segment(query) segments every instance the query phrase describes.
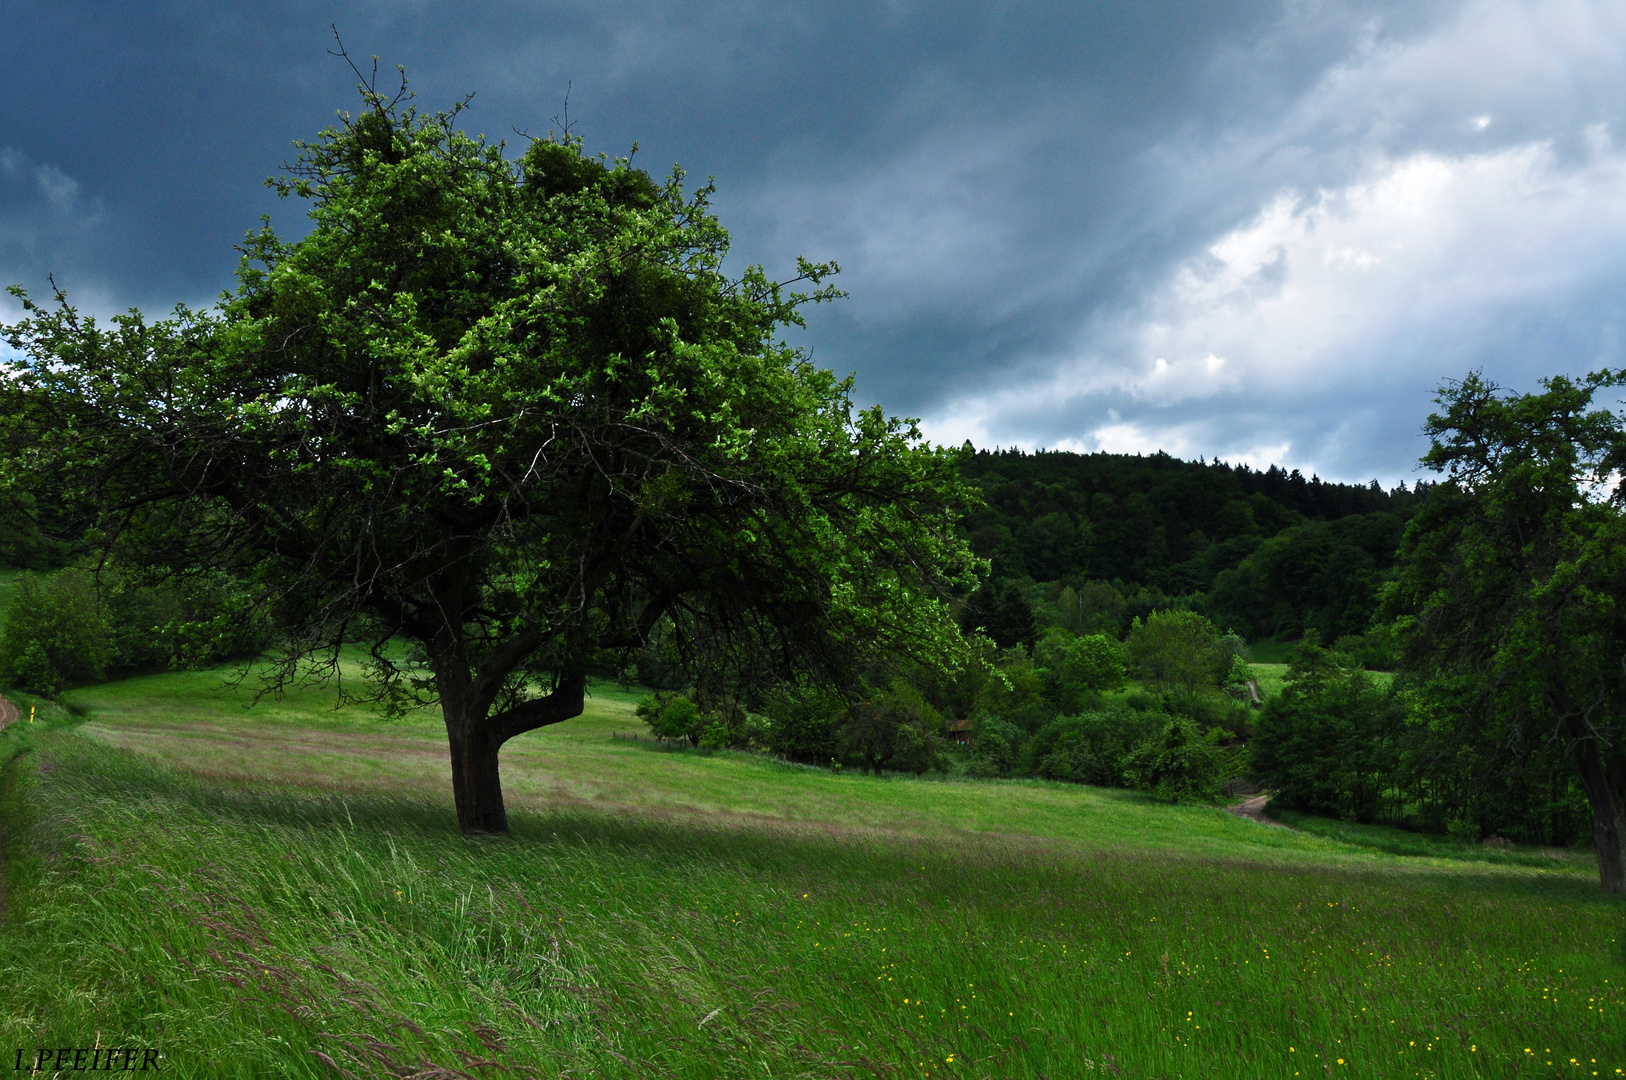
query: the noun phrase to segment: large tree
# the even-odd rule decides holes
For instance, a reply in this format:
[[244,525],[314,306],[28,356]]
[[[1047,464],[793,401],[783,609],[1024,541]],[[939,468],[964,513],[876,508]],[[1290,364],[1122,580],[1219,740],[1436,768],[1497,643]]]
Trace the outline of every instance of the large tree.
[[1549,378],[1539,393],[1509,394],[1477,374],[1442,388],[1426,428],[1433,442],[1422,463],[1446,476],[1408,527],[1401,545],[1401,569],[1384,599],[1407,661],[1424,679],[1473,691],[1455,696],[1472,715],[1459,718],[1486,739],[1510,745],[1542,738],[1558,739],[1571,759],[1591,806],[1602,887],[1609,892],[1626,892],[1622,842],[1626,834],[1626,610],[1626,528],[1618,479],[1626,453],[1626,427],[1618,413],[1592,405],[1598,391],[1622,384],[1621,375],[1602,373],[1579,380]]
[[[829,286],[799,294],[752,266],[735,279],[722,272],[728,236],[708,209],[709,185],[686,195],[677,170],[662,184],[627,161],[588,157],[570,135],[533,141],[519,158],[458,128],[462,106],[430,115],[413,108],[403,80],[393,97],[362,80],[362,109],[303,145],[275,188],[309,204],[310,232],[289,243],[265,226],[247,238],[236,290],[210,312],[185,309],[154,322],[133,311],[101,326],[66,303],[35,304],[3,336],[22,357],[0,383],[5,486],[40,491],[78,512],[79,533],[130,565],[176,575],[222,567],[251,580],[286,631],[283,678],[358,641],[370,647],[376,686],[436,699],[445,717],[459,825],[469,833],[507,830],[497,756],[507,739],[580,714],[594,658],[640,646],[657,626],[705,653],[707,671],[729,661],[755,675],[800,671],[840,683],[879,654],[941,660],[960,640],[945,602],[971,585],[975,562],[955,531],[968,502],[956,452],[929,448],[912,424],[852,405],[851,386],[775,338],[803,304],[835,296]],[[816,287],[835,267],[798,260],[799,277]]]

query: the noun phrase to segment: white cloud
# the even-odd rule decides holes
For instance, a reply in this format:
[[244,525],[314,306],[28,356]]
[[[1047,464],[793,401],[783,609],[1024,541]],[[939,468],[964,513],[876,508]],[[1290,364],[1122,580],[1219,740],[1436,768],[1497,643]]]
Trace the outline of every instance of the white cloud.
[[[1422,447],[1394,444],[1393,431],[1416,431],[1433,385],[1481,364],[1515,385],[1560,370],[1587,370],[1611,359],[1615,328],[1595,300],[1626,277],[1626,156],[1615,150],[1611,125],[1626,109],[1626,4],[1534,3],[1467,4],[1455,19],[1415,42],[1383,43],[1375,36],[1313,87],[1273,130],[1210,138],[1207,149],[1162,147],[1151,157],[1187,171],[1178,190],[1195,191],[1200,177],[1225,190],[1247,169],[1338,177],[1312,186],[1288,182],[1254,203],[1253,210],[1122,300],[1084,315],[1070,348],[1051,357],[1041,373],[991,393],[952,401],[927,420],[930,433],[984,432],[989,442],[1137,452],[1205,453],[1252,461],[1280,452],[1285,463],[1344,477],[1373,459],[1404,468]],[[1528,326],[1559,327],[1602,343],[1584,356],[1537,344],[1524,356],[1509,355],[1509,335]]]
[[[1507,305],[1558,304],[1602,275],[1618,273],[1626,262],[1626,161],[1613,153],[1571,168],[1558,164],[1549,145],[1539,144],[1456,158],[1427,153],[1375,164],[1366,179],[1309,196],[1284,192],[1252,221],[1220,238],[1202,256],[1179,266],[1126,336],[1169,356],[1172,368],[1195,367],[1214,354],[1225,354],[1248,386],[1266,378],[1280,385],[1307,384],[1329,389],[1346,380],[1380,377],[1390,361],[1397,336],[1437,333],[1444,363],[1469,363],[1494,323],[1488,316]],[[1160,400],[1215,392],[1210,383],[1188,381],[1144,389]]]

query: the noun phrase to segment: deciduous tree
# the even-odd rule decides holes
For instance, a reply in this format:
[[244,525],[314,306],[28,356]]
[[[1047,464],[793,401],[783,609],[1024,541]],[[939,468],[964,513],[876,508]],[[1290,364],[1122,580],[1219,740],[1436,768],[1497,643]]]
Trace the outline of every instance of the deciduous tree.
[[[180,574],[220,567],[251,579],[286,631],[283,678],[317,657],[336,668],[341,647],[359,641],[370,647],[377,686],[438,703],[445,720],[458,818],[465,832],[507,830],[497,756],[508,739],[580,714],[594,657],[639,646],[661,619],[756,674],[802,671],[840,682],[877,653],[937,662],[961,646],[946,600],[972,586],[975,561],[954,530],[972,498],[957,476],[959,451],[929,449],[911,423],[853,406],[852,387],[775,338],[803,305],[837,295],[821,282],[837,268],[797,260],[805,294],[751,266],[736,278],[721,271],[729,238],[708,208],[709,185],[685,194],[680,171],[661,184],[625,160],[590,158],[573,138],[534,140],[520,158],[458,129],[461,107],[429,115],[413,108],[403,82],[394,97],[364,79],[361,111],[307,143],[275,188],[309,204],[310,232],[289,243],[266,226],[248,238],[236,288],[213,312],[179,308],[158,322],[133,311],[102,326],[67,305],[25,302],[26,316],[3,334],[22,358],[0,388],[5,486],[49,491],[96,543],[120,548],[126,560]],[[422,667],[402,661],[398,640],[414,642]]]
[[1405,532],[1400,573],[1384,599],[1407,663],[1423,675],[1470,685],[1473,693],[1455,695],[1487,741],[1526,742],[1532,734],[1560,740],[1570,755],[1591,805],[1602,888],[1626,893],[1622,843],[1626,830],[1626,616],[1618,599],[1626,593],[1626,527],[1618,478],[1626,456],[1626,427],[1617,413],[1592,405],[1596,392],[1622,384],[1621,374],[1599,373],[1580,380],[1552,377],[1536,393],[1510,394],[1476,374],[1442,388],[1426,428],[1434,443],[1422,463],[1447,475]]

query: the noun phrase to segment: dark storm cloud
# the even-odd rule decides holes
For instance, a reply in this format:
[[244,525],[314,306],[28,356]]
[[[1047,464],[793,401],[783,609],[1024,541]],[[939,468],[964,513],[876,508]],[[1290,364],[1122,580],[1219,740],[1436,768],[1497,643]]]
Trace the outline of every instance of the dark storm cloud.
[[231,282],[235,243],[263,212],[297,234],[300,208],[275,200],[260,182],[354,98],[352,73],[327,53],[335,21],[353,54],[406,65],[425,108],[477,94],[466,126],[499,139],[556,128],[568,84],[571,116],[593,151],[627,152],[657,174],[679,161],[696,181],[716,176],[720,215],[736,236],[736,258],[783,272],[797,254],[840,260],[851,299],[813,312],[796,340],[892,409],[925,416],[934,438],[1274,458],[1344,478],[1408,473],[1431,386],[1478,363],[1514,382],[1617,357],[1615,284],[1626,222],[1608,207],[1626,193],[1612,140],[1626,100],[1618,3],[1320,3],[1309,0],[1186,3],[659,3],[11,5],[0,80],[0,277],[41,291],[47,271],[95,310],[205,302]]

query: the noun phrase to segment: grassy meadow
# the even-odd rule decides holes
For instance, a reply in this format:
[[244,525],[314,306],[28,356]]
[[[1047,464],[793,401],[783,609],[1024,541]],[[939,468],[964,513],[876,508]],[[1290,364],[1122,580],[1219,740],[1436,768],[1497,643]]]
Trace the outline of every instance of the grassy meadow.
[[0,737],[7,916],[0,934],[0,1048],[156,1045],[172,1076],[909,1077],[1626,1077],[1626,905],[1599,895],[1593,861],[1577,852],[1469,850],[1385,831],[1307,821],[1296,831],[1257,824],[1206,806],[1166,806],[1132,793],[1047,783],[840,775],[744,754],[691,752],[638,740],[631,693],[599,687],[584,717],[515,740],[502,755],[513,838],[467,841],[456,833],[438,717],[385,722],[315,686],[255,706],[209,671],[152,676],[85,688]]

